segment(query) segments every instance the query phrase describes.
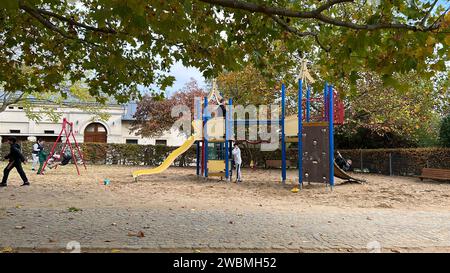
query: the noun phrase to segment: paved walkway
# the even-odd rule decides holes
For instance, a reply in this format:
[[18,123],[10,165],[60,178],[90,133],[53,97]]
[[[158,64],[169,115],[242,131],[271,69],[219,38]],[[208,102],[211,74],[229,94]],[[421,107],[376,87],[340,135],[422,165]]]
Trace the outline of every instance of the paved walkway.
[[[219,211],[98,209],[87,209],[77,212],[70,212],[63,210],[41,209],[14,209],[4,209],[0,215],[0,247],[10,247],[29,251],[33,249],[65,250],[68,242],[73,241],[79,242],[82,250],[110,251],[112,249],[120,249],[130,251],[192,251],[196,249],[203,251],[319,251],[368,251],[367,246],[375,252],[379,246],[384,251],[391,249],[418,249],[435,248],[450,249],[450,212],[410,212],[380,209],[324,212],[319,214],[311,212],[274,213],[256,212],[235,213]],[[136,236],[141,230],[145,237]]]

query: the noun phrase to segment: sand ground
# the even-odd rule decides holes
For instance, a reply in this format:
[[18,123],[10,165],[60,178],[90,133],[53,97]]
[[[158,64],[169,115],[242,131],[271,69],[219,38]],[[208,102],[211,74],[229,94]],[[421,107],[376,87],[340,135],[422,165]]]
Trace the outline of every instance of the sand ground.
[[[312,207],[321,209],[346,208],[374,208],[428,210],[450,210],[450,183],[430,181],[421,182],[419,179],[410,177],[392,177],[367,174],[354,176],[368,180],[366,184],[349,184],[337,179],[333,191],[321,184],[305,185],[299,193],[291,193],[297,174],[295,170],[289,171],[286,185],[280,184],[280,170],[243,170],[244,182],[240,184],[230,183],[213,178],[206,180],[196,177],[194,168],[172,168],[161,174],[139,178],[138,182],[134,182],[130,173],[140,167],[112,166],[88,166],[87,170],[82,169],[79,177],[72,165],[48,171],[46,175],[38,176],[26,170],[33,187],[18,187],[21,181],[14,169],[10,178],[8,190],[0,190],[0,205],[4,208],[20,206],[34,208],[58,208],[77,207],[81,208],[118,207],[135,208],[156,207],[180,207],[200,209],[249,209],[253,207],[264,208],[271,210],[293,210]],[[110,179],[110,185],[104,186],[103,179]],[[24,168],[29,169],[29,164]]]
[[[333,191],[321,184],[305,185],[298,194],[290,191],[295,184],[296,170],[289,170],[286,186],[280,183],[280,170],[243,170],[243,183],[237,184],[214,179],[205,180],[196,176],[194,168],[171,168],[162,174],[144,177],[134,182],[130,172],[143,167],[111,166],[88,166],[87,170],[81,169],[81,176],[77,175],[75,168],[71,165],[48,171],[43,177],[31,173],[29,163],[25,167],[31,183],[31,187],[19,187],[21,182],[17,172],[13,171],[7,188],[0,189],[0,220],[10,210],[43,210],[66,211],[70,208],[104,210],[125,209],[129,211],[140,211],[144,210],[239,213],[267,213],[283,215],[289,215],[293,213],[345,213],[348,218],[354,210],[356,215],[381,211],[402,214],[406,212],[424,212],[447,213],[450,209],[450,183],[427,181],[421,182],[418,178],[406,177],[394,177],[366,174],[354,175],[368,181],[365,185],[344,183],[338,179]],[[109,185],[103,185],[104,178],[111,181]]]

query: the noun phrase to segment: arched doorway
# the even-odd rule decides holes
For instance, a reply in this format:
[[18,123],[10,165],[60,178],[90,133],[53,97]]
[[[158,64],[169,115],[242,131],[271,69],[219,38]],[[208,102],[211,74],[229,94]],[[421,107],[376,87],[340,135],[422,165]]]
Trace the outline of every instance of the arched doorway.
[[103,125],[99,123],[90,123],[86,128],[84,132],[84,142],[97,143],[106,143],[107,141],[107,131],[104,125]]

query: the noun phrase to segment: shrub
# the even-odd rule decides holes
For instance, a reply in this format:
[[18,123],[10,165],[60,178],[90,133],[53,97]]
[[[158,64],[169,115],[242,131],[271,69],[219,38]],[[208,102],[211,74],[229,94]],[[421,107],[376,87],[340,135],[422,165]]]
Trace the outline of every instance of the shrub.
[[[422,168],[427,167],[442,168],[446,168],[450,169],[450,148],[403,148],[398,149],[391,149],[339,150],[345,158],[352,159],[354,168],[366,168],[373,173],[390,174],[390,167],[392,167],[394,175],[411,175],[420,174]],[[144,165],[155,166],[161,164],[176,147],[172,147],[153,145],[119,144],[89,143],[82,143],[81,147],[86,162],[93,164],[138,165]],[[261,151],[258,146],[250,146],[247,148],[241,148],[244,166],[248,167],[250,163],[250,153],[256,167],[264,167],[266,160],[281,160],[281,150],[271,151]],[[196,154],[196,147],[194,146],[185,153],[174,161],[175,166],[187,166],[195,164]],[[297,148],[292,146],[287,151],[287,160],[290,160],[292,164],[297,164]],[[26,158],[31,159],[31,148],[33,143],[29,142],[21,142],[22,149]],[[2,157],[9,152],[9,145],[5,144],[1,146],[0,152]],[[46,149],[49,151],[54,143],[46,143]],[[61,150],[63,144],[58,144],[57,152]]]
[[442,146],[446,147],[450,147],[450,115],[449,115],[443,119],[441,123],[440,131],[439,135]]

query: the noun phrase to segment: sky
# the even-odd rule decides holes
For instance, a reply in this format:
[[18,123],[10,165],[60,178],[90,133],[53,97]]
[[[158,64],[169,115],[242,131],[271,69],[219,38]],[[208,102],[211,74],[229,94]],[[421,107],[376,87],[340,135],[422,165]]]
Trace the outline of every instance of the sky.
[[[166,88],[165,93],[166,98],[167,97],[183,88],[185,84],[189,82],[191,78],[195,79],[200,87],[206,87],[205,79],[202,74],[199,70],[193,67],[186,67],[180,62],[176,62],[170,69],[169,75],[175,77],[175,81],[172,86]],[[139,84],[138,89],[141,93],[141,94],[145,94],[149,92],[149,89]],[[157,85],[152,85],[150,89],[156,91],[160,90]]]
[[198,69],[191,67],[187,67],[183,66],[180,62],[176,62],[171,68],[170,74],[175,77],[176,81],[174,83],[172,87],[167,88],[167,89],[166,93],[169,95],[174,92],[180,90],[186,83],[190,81],[191,77],[198,81],[200,87],[203,87],[205,84],[205,80],[201,73]]

